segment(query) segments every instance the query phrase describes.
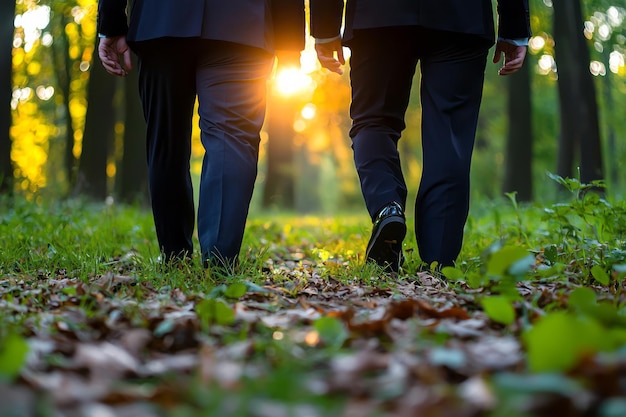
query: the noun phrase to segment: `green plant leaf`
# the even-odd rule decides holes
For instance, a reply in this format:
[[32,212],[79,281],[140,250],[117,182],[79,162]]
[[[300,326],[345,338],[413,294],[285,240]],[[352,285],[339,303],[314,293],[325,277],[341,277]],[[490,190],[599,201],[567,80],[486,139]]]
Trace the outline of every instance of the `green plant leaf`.
[[65,287],[60,291],[64,294],[72,296],[76,295],[77,293],[76,287],[72,286],[67,286],[69,287]]
[[271,292],[268,289],[261,286],[252,282],[250,282],[246,281],[245,283],[247,291],[247,292],[262,293],[267,293]]
[[535,257],[531,254],[527,254],[526,256],[513,262],[509,268],[507,272],[511,275],[517,277],[521,276],[529,272],[535,263]]
[[26,360],[29,349],[28,344],[24,338],[14,333],[10,333],[2,342],[0,349],[0,378],[5,378],[12,381],[19,373]]
[[344,323],[338,319],[333,317],[321,317],[314,322],[313,327],[319,334],[322,341],[325,345],[334,349],[338,349],[342,347],[349,335]]
[[568,305],[575,308],[580,310],[584,310],[590,306],[595,305],[597,301],[595,292],[589,288],[585,287],[579,287],[571,292],[568,298]]
[[456,268],[447,266],[447,267],[442,268],[441,272],[447,279],[452,281],[456,281],[464,279],[465,275],[461,270]]
[[586,287],[580,287],[573,291],[568,298],[568,305],[583,315],[594,319],[606,326],[611,327],[616,326],[621,327],[626,325],[626,318],[618,309],[616,305],[608,301],[604,301],[598,302],[594,291]]
[[218,298],[223,296],[226,291],[228,287],[224,284],[219,285],[212,288],[208,295],[209,298]]
[[493,296],[489,297],[483,298],[480,301],[487,316],[494,321],[503,324],[508,325],[513,323],[515,319],[515,311],[510,300],[502,296]]
[[595,320],[566,312],[560,311],[544,316],[529,330],[524,333],[523,337],[527,347],[529,368],[533,372],[550,372],[554,371],[561,372],[571,369],[584,354],[590,354],[609,349],[613,344],[608,332],[598,324]]
[[520,294],[517,286],[515,281],[510,279],[498,280],[494,286],[493,284],[492,290],[492,294],[497,294],[507,299],[511,302],[519,300],[523,300],[523,298]]
[[235,312],[230,306],[223,301],[214,299],[205,299],[196,306],[196,311],[200,320],[204,323],[209,324],[228,325],[233,323],[235,319]]
[[610,280],[610,278],[606,271],[599,265],[594,265],[591,270],[591,273],[594,278],[600,283],[605,286],[609,284]]
[[524,248],[516,246],[506,246],[491,255],[487,263],[487,273],[493,277],[501,277],[509,275],[520,275],[528,271],[529,267],[534,261],[534,257]]
[[579,191],[582,187],[582,186],[579,180],[570,178],[564,178],[558,175],[554,174],[548,172],[547,174],[549,178],[562,185],[569,191],[573,193]]
[[224,295],[226,298],[237,299],[241,297],[247,293],[247,287],[245,283],[241,282],[235,282],[227,287],[225,291],[224,290]]
[[477,272],[471,272],[467,274],[466,280],[467,284],[472,288],[479,288],[483,286],[487,281],[488,283],[488,278],[484,277],[484,276]]
[[556,245],[550,245],[544,248],[544,256],[547,261],[551,264],[557,263],[556,262],[558,258],[558,250]]
[[514,192],[509,192],[505,193],[505,196],[508,197],[512,204],[514,209],[517,210],[519,206],[518,205],[516,197],[517,197],[517,193],[516,191]]

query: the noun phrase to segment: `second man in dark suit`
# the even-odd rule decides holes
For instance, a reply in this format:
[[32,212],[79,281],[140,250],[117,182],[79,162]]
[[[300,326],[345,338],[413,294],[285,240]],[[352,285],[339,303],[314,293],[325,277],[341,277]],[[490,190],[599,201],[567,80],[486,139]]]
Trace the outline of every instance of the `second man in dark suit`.
[[[311,0],[311,29],[321,65],[340,74],[344,63],[342,44],[351,48],[350,73],[352,92],[351,116],[353,123],[350,132],[356,165],[366,205],[373,222],[372,234],[366,250],[366,258],[391,272],[397,272],[404,261],[402,243],[406,233],[405,213],[407,190],[401,167],[397,144],[405,125],[404,119],[416,66],[420,62],[421,84],[423,169],[415,206],[415,233],[421,260],[429,265],[436,261],[440,266],[453,265],[461,249],[464,226],[468,215],[470,166],[482,93],[488,50],[496,41],[491,0],[347,0],[343,40],[340,36],[344,5],[344,0]],[[497,63],[504,55],[504,63],[498,72],[502,75],[510,74],[522,67],[530,34],[528,0],[498,0],[498,34],[494,58]]]
[[168,261],[191,257],[193,251],[192,236],[195,224],[194,202],[190,169],[192,119],[196,97],[199,104],[201,139],[205,152],[201,171],[197,224],[201,255],[204,263],[231,267],[238,258],[256,176],[260,137],[259,133],[265,116],[266,82],[274,61],[274,52],[278,50],[301,50],[304,46],[304,0],[133,0],[127,21],[127,0],[99,0],[98,30],[102,38],[99,47],[99,57],[109,73],[122,76],[131,69],[131,49],[139,57],[139,89],[147,126],[147,152],[151,203],[160,250]]

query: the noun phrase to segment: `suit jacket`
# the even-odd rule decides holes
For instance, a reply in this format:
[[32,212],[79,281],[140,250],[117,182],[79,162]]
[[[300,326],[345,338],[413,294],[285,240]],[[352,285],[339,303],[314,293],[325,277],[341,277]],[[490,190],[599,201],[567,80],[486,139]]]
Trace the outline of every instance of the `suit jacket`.
[[[167,37],[195,37],[233,42],[264,49],[270,52],[277,50],[300,50],[304,48],[305,34],[304,0],[130,0],[99,0],[97,24],[98,33],[108,36],[126,35],[128,41],[134,42]],[[130,2],[128,17],[125,10]]]
[[[492,0],[347,0],[345,16],[345,27],[343,39],[349,41],[353,35],[353,30],[394,26],[420,26],[432,29],[456,32],[482,36],[494,42],[495,38]],[[530,36],[530,25],[528,0],[498,0],[498,35],[503,38],[514,39],[526,38]],[[339,35],[341,26],[344,0],[311,0],[311,34],[317,38],[331,38]]]

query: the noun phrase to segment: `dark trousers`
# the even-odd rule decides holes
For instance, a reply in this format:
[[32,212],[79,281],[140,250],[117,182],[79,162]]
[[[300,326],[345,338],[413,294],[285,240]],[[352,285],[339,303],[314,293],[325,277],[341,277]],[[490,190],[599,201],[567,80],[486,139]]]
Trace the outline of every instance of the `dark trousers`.
[[192,239],[195,215],[190,165],[193,110],[198,98],[201,141],[205,151],[201,172],[197,221],[201,253],[204,261],[220,260],[231,263],[239,254],[257,170],[260,131],[265,115],[266,83],[273,61],[272,55],[260,49],[232,43],[191,38],[164,38],[132,44],[133,49],[139,57],[139,89],[147,125],[147,152],[150,194],[155,225],[160,249],[167,258],[189,256],[193,251]]
[[422,132],[423,169],[415,206],[415,232],[421,260],[428,263],[436,261],[444,265],[452,265],[461,250],[464,228],[469,208],[469,187],[470,165],[482,93],[486,60],[490,43],[481,37],[437,31],[416,27],[394,27],[354,31],[354,38],[350,41],[352,98],[351,113],[353,123],[350,133],[353,142],[354,158],[367,208],[372,217],[389,202],[396,201],[405,207],[408,190],[402,172],[397,144],[405,125],[404,118],[410,96],[412,80],[419,61],[421,71],[420,95],[422,111]]

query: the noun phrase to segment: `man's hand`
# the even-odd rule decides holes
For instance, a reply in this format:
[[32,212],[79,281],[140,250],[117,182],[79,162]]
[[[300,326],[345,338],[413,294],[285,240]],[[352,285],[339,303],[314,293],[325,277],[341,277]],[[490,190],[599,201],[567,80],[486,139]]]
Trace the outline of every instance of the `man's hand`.
[[131,51],[128,45],[127,45],[125,36],[118,36],[112,37],[101,38],[99,43],[98,52],[101,62],[108,73],[119,76],[125,76],[132,68]]
[[343,74],[343,69],[340,67],[345,64],[342,46],[340,37],[338,39],[325,43],[316,43],[315,47],[318,59],[322,67],[327,68],[327,69],[340,75]]
[[517,46],[505,41],[497,41],[496,47],[493,58],[493,63],[498,63],[500,60],[502,55],[504,55],[504,59],[503,66],[499,69],[498,74],[504,76],[512,74],[519,70],[522,66],[526,55],[527,47],[525,46]]

